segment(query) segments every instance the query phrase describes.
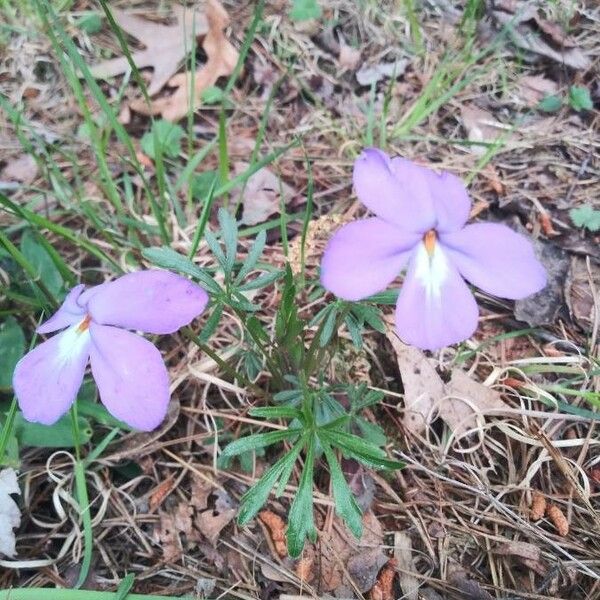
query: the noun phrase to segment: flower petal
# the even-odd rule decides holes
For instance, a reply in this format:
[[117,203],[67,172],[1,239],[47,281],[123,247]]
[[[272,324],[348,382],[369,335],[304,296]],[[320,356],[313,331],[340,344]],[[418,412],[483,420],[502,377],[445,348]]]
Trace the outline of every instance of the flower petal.
[[430,257],[424,244],[420,244],[411,261],[408,272],[398,298],[396,309],[396,324],[398,333],[403,341],[422,349],[433,350],[468,339],[477,328],[478,316],[478,308],[474,298],[468,287],[455,268],[449,261],[438,243]]
[[88,309],[95,324],[111,325],[158,334],[171,333],[188,324],[205,309],[209,297],[204,289],[185,278],[161,269],[129,273],[107,284],[103,284],[99,290],[89,298]]
[[467,226],[460,231],[441,235],[440,240],[449,258],[467,280],[487,293],[510,299],[520,299],[540,291],[546,284],[546,276],[545,269],[536,257],[531,242],[524,236],[517,233],[505,225],[493,223],[478,223]]
[[55,313],[46,321],[35,330],[39,333],[50,333],[70,326],[80,322],[85,314],[85,309],[78,304],[78,300],[86,285],[80,284],[72,289],[67,295],[63,303]]
[[413,248],[421,238],[420,234],[407,234],[397,227],[378,218],[370,218],[349,223],[337,231],[330,240],[324,252],[321,267],[321,282],[324,287],[345,300],[360,300],[385,289],[403,269]]
[[435,215],[433,203],[424,169],[408,160],[400,158],[390,159],[383,151],[373,148],[365,149],[357,159],[354,166],[353,181],[358,198],[364,204],[380,218],[395,224],[405,231],[423,233],[435,225]]
[[170,396],[168,374],[159,351],[153,344],[136,334],[115,327],[98,325],[92,322],[90,328],[92,341],[90,352],[92,373],[98,387],[100,398],[110,413],[136,429],[147,431],[155,429],[162,421],[166,414]]
[[73,402],[82,383],[89,355],[90,339],[89,331],[76,324],[41,344],[24,356],[16,365],[13,377],[13,388],[24,417],[29,421],[50,425],[56,422],[69,408]]
[[431,194],[434,204],[436,216],[436,230],[440,233],[456,231],[463,228],[468,219],[472,203],[463,181],[459,177],[447,172],[437,173],[431,169],[427,169],[427,175]]

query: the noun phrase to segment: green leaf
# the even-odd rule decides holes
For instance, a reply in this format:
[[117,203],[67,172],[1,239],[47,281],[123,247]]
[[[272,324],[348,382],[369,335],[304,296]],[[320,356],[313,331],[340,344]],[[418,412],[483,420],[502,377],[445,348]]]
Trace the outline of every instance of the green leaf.
[[329,342],[334,332],[338,312],[336,304],[332,304],[327,307],[329,311],[327,315],[320,334],[319,339],[319,343],[320,347],[325,347]]
[[216,330],[218,326],[222,316],[224,309],[224,304],[218,304],[214,309],[206,322],[203,327],[198,338],[201,343],[206,343],[210,338]]
[[600,230],[600,211],[593,208],[591,205],[585,204],[586,205],[571,209],[569,213],[571,219],[574,224],[579,227],[584,227],[593,232]]
[[98,33],[102,30],[103,25],[103,21],[101,15],[94,12],[90,12],[80,17],[77,21],[76,26],[83,31],[91,35]]
[[230,273],[232,271],[235,261],[237,249],[238,235],[238,227],[235,218],[225,209],[221,207],[218,212],[218,218],[221,230],[222,237],[225,247],[226,262],[225,266],[226,273]]
[[266,232],[263,228],[257,235],[252,247],[248,253],[247,257],[239,271],[236,278],[236,283],[238,284],[250,273],[257,263],[263,251],[266,241]]
[[357,320],[352,314],[347,314],[344,321],[350,334],[353,343],[356,348],[359,349],[362,347],[362,328],[360,324]]
[[242,526],[249,522],[256,514],[265,503],[268,498],[270,492],[281,474],[289,469],[290,464],[293,466],[301,449],[304,446],[306,439],[304,435],[294,446],[291,451],[287,453],[280,459],[261,477],[259,481],[242,496],[238,516],[238,522]]
[[168,247],[154,247],[142,249],[142,255],[155,265],[166,269],[176,271],[188,275],[197,280],[211,293],[218,294],[222,291],[219,285],[202,269],[196,265],[188,258],[180,254]]
[[272,406],[268,407],[254,407],[249,410],[249,414],[254,417],[259,417],[269,419],[283,419],[302,418],[302,413],[297,409],[290,406]]
[[301,433],[301,429],[286,429],[251,435],[234,441],[224,448],[222,455],[226,457],[235,456],[258,448],[262,448],[291,438]]
[[0,389],[9,390],[12,386],[12,378],[15,366],[25,352],[25,337],[21,328],[13,316],[6,318],[6,321],[0,324]]
[[363,524],[362,523],[362,512],[356,501],[344,476],[340,465],[335,455],[330,446],[326,443],[322,443],[324,453],[330,468],[331,480],[336,510],[339,515],[346,523],[349,528],[356,538],[360,539],[362,535]]
[[154,122],[150,131],[145,133],[141,140],[141,146],[144,153],[152,159],[156,159],[158,153],[155,147],[155,140],[159,143],[163,154],[171,158],[176,158],[181,152],[181,139],[185,136],[185,132],[180,125],[164,120],[159,120]]
[[211,86],[205,89],[204,89],[201,95],[201,99],[204,104],[217,104],[222,102],[225,96],[224,91],[220,88],[216,86]]
[[538,109],[550,113],[557,112],[561,108],[562,104],[562,97],[555,95],[547,95],[538,103]]
[[274,271],[276,272],[266,273],[238,287],[238,291],[242,292],[247,291],[258,289],[266,287],[281,278],[282,274],[282,271]]
[[577,111],[588,110],[592,110],[594,106],[590,93],[587,87],[574,85],[569,88],[569,102],[572,108]]
[[302,397],[302,391],[297,389],[292,390],[284,390],[273,395],[274,402],[280,402],[286,404],[294,404],[298,402]]
[[36,272],[36,278],[40,280],[52,294],[56,296],[61,290],[63,286],[63,280],[61,275],[50,255],[43,246],[36,238],[35,234],[31,230],[27,229],[22,233],[20,248],[21,252],[26,259]]
[[[73,435],[71,415],[66,415],[50,426],[44,425],[27,421],[19,411],[16,416],[14,426],[15,430],[15,434],[21,446],[54,448],[67,447],[74,447],[76,443]],[[81,443],[87,443],[91,438],[93,431],[89,422],[85,417],[78,417]]]
[[314,525],[313,502],[313,481],[314,467],[315,437],[312,435],[309,441],[305,459],[305,463],[304,467],[296,495],[292,503],[289,513],[287,535],[286,533],[288,552],[291,558],[297,558],[301,553],[307,536],[312,539],[316,539],[316,530]]
[[292,20],[297,21],[303,21],[311,19],[319,19],[322,13],[321,8],[316,0],[293,0],[293,5],[289,15]]
[[355,417],[354,421],[359,429],[363,438],[375,445],[379,447],[384,446],[387,442],[387,438],[383,430],[379,425],[372,423],[361,417]]
[[214,170],[210,170],[193,175],[191,182],[191,193],[193,198],[199,200],[204,201],[209,196],[211,188],[218,182],[218,171]]
[[364,464],[372,468],[377,468],[394,470],[404,467],[403,463],[388,459],[385,451],[369,442],[359,437],[334,428],[330,426],[323,426],[319,431],[319,437],[324,438],[332,445],[339,448],[347,455],[357,459]]

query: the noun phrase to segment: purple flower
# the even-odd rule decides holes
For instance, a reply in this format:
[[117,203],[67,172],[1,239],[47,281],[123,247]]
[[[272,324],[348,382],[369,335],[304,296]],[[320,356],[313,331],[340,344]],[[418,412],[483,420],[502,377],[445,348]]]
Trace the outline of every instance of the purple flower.
[[510,299],[521,299],[545,287],[546,275],[527,238],[500,224],[488,223],[466,224],[472,203],[462,181],[448,172],[437,173],[402,158],[390,158],[379,149],[367,149],[358,158],[354,167],[353,181],[357,196],[376,216],[344,225],[329,241],[322,260],[321,279],[325,288],[346,300],[360,300],[384,290],[406,266],[407,270],[396,306],[396,324],[399,335],[405,342],[424,349],[436,349],[468,338],[477,330],[478,306],[464,279],[490,294]]
[[49,425],[57,421],[71,406],[82,383],[88,360],[103,403],[114,416],[137,429],[149,431],[157,427],[165,416],[170,397],[168,374],[159,351],[152,343],[127,329],[139,330],[154,334],[172,333],[189,322],[203,311],[208,301],[206,291],[185,278],[166,271],[152,270],[129,273],[115,280],[86,290],[83,284],[72,289],[57,312],[37,329],[38,333],[48,333],[64,329],[64,331],[44,342],[22,358],[17,365],[13,377],[13,388],[24,416],[27,420]]

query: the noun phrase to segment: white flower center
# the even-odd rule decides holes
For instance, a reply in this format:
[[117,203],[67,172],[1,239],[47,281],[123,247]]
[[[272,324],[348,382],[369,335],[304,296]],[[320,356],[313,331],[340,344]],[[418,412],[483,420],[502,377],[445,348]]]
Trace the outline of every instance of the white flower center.
[[88,314],[78,323],[71,326],[61,334],[61,338],[58,344],[58,354],[57,358],[60,364],[65,364],[69,362],[75,357],[81,355],[85,350],[88,344],[90,337],[89,326],[91,318]]
[[421,284],[425,288],[427,301],[432,301],[439,302],[441,295],[441,290],[449,271],[447,259],[441,247],[437,242],[437,235],[434,230],[430,230],[424,235],[423,240],[417,247],[416,254],[414,258],[415,262],[414,275]]

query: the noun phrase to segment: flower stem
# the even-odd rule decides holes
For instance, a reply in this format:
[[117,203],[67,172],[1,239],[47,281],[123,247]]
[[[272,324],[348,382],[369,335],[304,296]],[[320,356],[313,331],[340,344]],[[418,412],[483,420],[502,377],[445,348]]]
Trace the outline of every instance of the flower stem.
[[80,572],[75,588],[80,588],[84,583],[87,578],[91,564],[93,543],[93,536],[88,493],[85,474],[85,465],[81,458],[80,439],[80,433],[76,402],[71,407],[71,413],[73,437],[75,442],[75,452],[76,458],[74,471],[75,479],[75,490],[83,526],[84,543],[83,552],[83,559]]

